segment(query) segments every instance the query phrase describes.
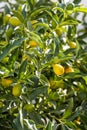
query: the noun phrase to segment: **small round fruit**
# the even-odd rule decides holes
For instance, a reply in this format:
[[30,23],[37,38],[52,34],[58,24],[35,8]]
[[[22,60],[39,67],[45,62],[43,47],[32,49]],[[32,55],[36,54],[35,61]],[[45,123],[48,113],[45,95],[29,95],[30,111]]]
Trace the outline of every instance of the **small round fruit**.
[[17,85],[14,85],[12,89],[12,93],[15,97],[19,97],[21,95],[22,89],[21,85],[19,84],[15,84]]
[[69,73],[74,72],[74,69],[71,67],[67,67],[69,68],[65,68],[65,73]]
[[76,43],[74,42],[70,42],[69,44],[70,48],[76,48]]
[[26,104],[23,109],[28,112],[33,112],[34,110],[34,106],[31,102],[30,104]]
[[29,42],[29,46],[32,47],[37,47],[37,45],[38,45],[36,41],[32,40],[30,41]]
[[59,76],[64,74],[64,67],[62,65],[58,64],[54,64],[53,66],[53,70],[55,74]]
[[6,24],[7,24],[11,16],[10,14],[6,14],[3,18],[3,23]]
[[5,88],[9,87],[12,83],[13,82],[12,79],[8,79],[2,78],[1,81],[2,86]]
[[22,23],[21,22],[17,17],[13,16],[9,19],[9,23],[14,26],[18,26]]
[[61,28],[57,27],[59,28],[55,28],[57,29],[55,30],[57,35],[61,36],[63,32]]
[[69,10],[73,10],[74,6],[74,4],[72,3],[67,3],[66,9]]

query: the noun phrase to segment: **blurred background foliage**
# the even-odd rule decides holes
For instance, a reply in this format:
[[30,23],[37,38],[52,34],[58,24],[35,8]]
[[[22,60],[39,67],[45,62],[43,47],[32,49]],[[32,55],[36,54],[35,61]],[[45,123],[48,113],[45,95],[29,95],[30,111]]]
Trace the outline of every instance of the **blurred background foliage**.
[[[67,1],[66,5],[63,0],[60,0],[56,2],[53,2],[49,0],[20,0],[14,1],[8,0],[4,0],[0,2],[8,2],[0,10],[0,129],[5,130],[87,130],[87,67],[87,44],[86,39],[87,33],[86,20],[87,8],[80,5],[81,0],[76,0],[72,3]],[[52,65],[61,65],[65,72],[62,75],[55,73],[56,69]],[[82,17],[83,18],[79,19],[80,12],[82,12]]]

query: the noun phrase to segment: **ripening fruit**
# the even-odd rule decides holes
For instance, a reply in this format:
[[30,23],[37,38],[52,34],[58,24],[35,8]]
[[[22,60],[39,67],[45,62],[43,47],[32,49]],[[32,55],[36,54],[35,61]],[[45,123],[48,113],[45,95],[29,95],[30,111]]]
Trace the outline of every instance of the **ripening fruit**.
[[22,91],[22,88],[20,84],[17,84],[13,86],[12,90],[12,94],[16,97],[20,96]]
[[76,48],[76,43],[74,42],[70,42],[69,44],[70,48]]
[[34,110],[34,106],[31,102],[30,104],[26,104],[23,109],[28,112],[33,112]]
[[74,69],[72,67],[68,67],[66,68],[65,69],[65,73],[69,73],[74,72]]
[[1,81],[2,86],[5,88],[9,87],[12,83],[13,82],[12,79],[8,79],[2,78]]
[[7,24],[11,16],[10,14],[6,14],[3,18],[3,23],[6,24]]
[[54,64],[53,66],[53,70],[55,74],[59,76],[59,75],[63,75],[64,73],[64,67],[62,65],[58,64]]
[[55,28],[57,29],[55,30],[57,35],[61,36],[63,32],[61,28],[57,27],[59,28]]
[[18,26],[22,23],[21,22],[17,17],[13,16],[9,19],[9,23],[14,26]]
[[29,42],[29,46],[32,47],[37,47],[37,45],[38,45],[36,41],[32,40],[30,41]]

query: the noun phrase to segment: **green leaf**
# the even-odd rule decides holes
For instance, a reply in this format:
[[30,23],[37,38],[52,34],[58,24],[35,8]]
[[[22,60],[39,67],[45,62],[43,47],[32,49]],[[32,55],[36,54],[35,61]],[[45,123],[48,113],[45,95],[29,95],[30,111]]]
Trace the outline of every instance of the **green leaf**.
[[22,130],[22,127],[20,121],[20,115],[18,115],[17,118],[16,117],[13,121],[13,126],[14,130]]
[[79,78],[82,77],[83,74],[81,73],[74,72],[72,73],[66,74],[64,78],[71,79]]
[[64,13],[64,10],[62,8],[58,7],[55,7],[54,6],[53,11],[58,10],[56,11],[60,11]]
[[71,115],[71,111],[67,109],[67,111],[66,109],[63,116],[63,120],[65,118],[67,118]]
[[59,50],[59,41],[57,37],[54,37],[54,56],[58,56]]
[[34,112],[30,113],[29,114],[30,118],[36,123],[34,124],[40,125],[38,124],[43,125],[42,117],[38,114],[40,113]]
[[67,120],[65,124],[69,127],[74,130],[77,129],[77,126],[75,125],[76,124],[70,121],[68,122]]
[[68,130],[66,126],[63,124],[61,126],[62,130]]
[[87,76],[82,76],[82,77],[85,81],[85,82],[87,86]]
[[28,96],[30,100],[36,99],[39,95],[47,92],[47,86],[40,86],[42,87],[38,87],[38,88],[33,90],[29,95],[30,96]]
[[49,79],[48,81],[47,77],[42,74],[40,76],[40,81],[42,85],[46,86],[50,86]]
[[34,84],[34,87],[38,87],[39,79],[37,76],[33,75],[30,77],[31,82],[32,80]]
[[14,15],[15,16],[23,23],[24,23],[24,19],[23,15],[18,11],[14,10],[12,11]]
[[[37,15],[38,17],[38,14],[42,13],[41,12],[46,10],[46,7],[40,7],[35,9],[28,15],[32,18],[30,19],[34,19]],[[28,0],[28,1],[29,1],[30,0]]]
[[9,39],[11,36],[13,32],[13,29],[10,27],[6,32],[7,39]]
[[82,110],[82,108],[78,107],[74,113],[66,120],[68,121],[72,121],[77,118],[80,114]]
[[87,116],[85,115],[80,115],[81,121],[85,124],[83,125],[87,125]]
[[10,41],[12,42],[10,43],[4,47],[0,53],[0,61],[6,56],[13,50],[14,50],[19,47],[20,47],[22,42],[23,42],[25,38],[22,38],[14,41]]
[[37,130],[36,126],[34,121],[30,119],[24,119],[24,130]]
[[74,7],[74,12],[80,12],[87,13],[87,8],[85,7],[76,7],[75,9]]
[[51,11],[45,10],[45,11],[51,18],[55,23],[57,26],[57,22]]
[[19,70],[19,74],[18,74],[20,78],[23,78],[24,74],[26,71],[27,63],[28,63],[27,59],[23,61],[21,65]]
[[32,11],[33,9],[34,0],[26,0],[26,1],[29,6]]
[[9,61],[10,67],[13,67],[15,62],[16,61],[18,57],[18,53],[19,49],[17,48],[14,50],[13,51],[11,55],[11,57],[9,57]]
[[80,0],[75,0],[73,2],[76,4],[78,4],[82,1]]
[[49,121],[46,127],[46,130],[52,130],[52,125],[51,121]]
[[62,24],[61,22],[59,26],[71,25],[75,25],[79,24],[79,22],[75,20],[65,20],[67,21],[63,21]]
[[49,28],[49,25],[45,23],[41,23],[40,22],[33,24],[36,26],[34,27],[41,26],[39,27]]
[[58,95],[57,91],[53,92],[51,91],[49,94],[49,99],[55,101],[59,99],[59,95]]
[[57,130],[58,124],[57,125],[56,123],[52,125],[52,130]]
[[73,99],[72,97],[69,101],[68,106],[65,111],[63,115],[63,119],[67,118],[72,114],[72,110],[74,106]]

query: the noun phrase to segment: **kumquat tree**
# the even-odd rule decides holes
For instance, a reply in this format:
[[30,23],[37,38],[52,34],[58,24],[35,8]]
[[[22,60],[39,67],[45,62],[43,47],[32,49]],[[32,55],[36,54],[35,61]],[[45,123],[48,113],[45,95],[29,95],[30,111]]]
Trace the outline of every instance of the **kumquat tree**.
[[[49,0],[16,0],[12,2],[11,0],[1,0],[0,4],[3,2],[7,3],[0,8],[0,130],[87,130],[87,24],[86,20],[87,8],[80,4],[80,0],[74,0],[73,3],[69,2],[65,3],[64,0],[57,0],[56,2]],[[79,14],[81,14],[81,18],[79,18]]]

